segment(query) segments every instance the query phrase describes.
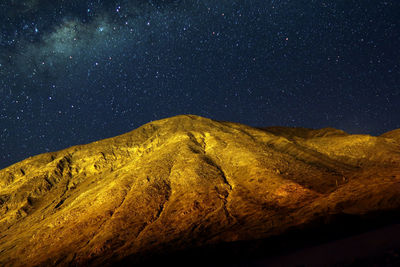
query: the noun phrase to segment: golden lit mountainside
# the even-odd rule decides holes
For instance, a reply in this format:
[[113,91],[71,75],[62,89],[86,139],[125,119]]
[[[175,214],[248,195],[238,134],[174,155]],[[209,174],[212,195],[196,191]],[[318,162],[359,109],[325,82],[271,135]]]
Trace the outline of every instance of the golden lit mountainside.
[[0,171],[0,265],[26,266],[39,265],[108,265],[146,262],[152,255],[159,257],[175,253],[209,247],[216,250],[225,244],[246,244],[252,240],[266,240],[274,243],[273,237],[285,236],[289,238],[292,232],[328,225],[333,229],[339,218],[366,218],[361,221],[367,223],[370,214],[396,214],[400,209],[400,130],[390,132],[380,137],[364,135],[349,135],[342,131],[330,128],[318,130],[279,127],[255,128],[235,123],[221,122],[190,115],[185,115],[152,122],[124,135],[29,158]]

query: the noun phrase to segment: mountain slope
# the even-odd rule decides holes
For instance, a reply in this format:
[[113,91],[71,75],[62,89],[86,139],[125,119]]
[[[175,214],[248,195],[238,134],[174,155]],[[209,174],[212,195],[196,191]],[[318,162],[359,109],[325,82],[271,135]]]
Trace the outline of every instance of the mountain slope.
[[191,115],[185,115],[152,122],[124,135],[29,158],[0,171],[0,265],[88,265],[111,264],[123,261],[140,262],[148,255],[191,249],[209,245],[268,238],[313,225],[319,220],[342,214],[363,215],[379,211],[397,211],[400,207],[400,144],[395,133],[378,137],[363,135],[350,135],[335,129],[317,130],[277,127],[259,129],[235,123],[219,122]]

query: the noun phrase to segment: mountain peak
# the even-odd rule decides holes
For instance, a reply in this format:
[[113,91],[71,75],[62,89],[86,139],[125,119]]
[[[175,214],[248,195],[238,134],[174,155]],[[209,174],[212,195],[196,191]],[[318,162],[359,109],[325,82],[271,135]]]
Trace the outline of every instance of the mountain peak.
[[339,130],[328,128],[318,130],[280,127],[255,128],[237,123],[216,121],[193,115],[182,115],[149,123],[126,134],[29,158],[0,171],[0,264],[5,265],[87,265],[112,264],[120,262],[142,262],[149,255],[158,255],[209,246],[264,239],[285,234],[290,230],[307,228],[319,221],[345,214],[360,216],[383,210],[394,211],[400,208],[400,153],[399,144],[386,137],[397,136],[396,132],[380,137],[361,135],[351,135]]

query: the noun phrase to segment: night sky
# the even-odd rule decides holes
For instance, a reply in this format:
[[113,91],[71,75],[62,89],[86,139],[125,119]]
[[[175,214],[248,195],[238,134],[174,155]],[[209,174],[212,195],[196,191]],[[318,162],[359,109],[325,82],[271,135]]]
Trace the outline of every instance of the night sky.
[[214,119],[238,122],[254,126],[295,126],[315,128],[334,127],[353,133],[367,133],[375,135],[400,127],[400,0],[382,1],[338,0],[334,1],[300,0],[285,1],[245,0],[136,0],[126,1],[28,0],[5,0],[0,2],[0,169],[33,155],[118,135],[132,130],[150,121],[181,114],[194,114]]

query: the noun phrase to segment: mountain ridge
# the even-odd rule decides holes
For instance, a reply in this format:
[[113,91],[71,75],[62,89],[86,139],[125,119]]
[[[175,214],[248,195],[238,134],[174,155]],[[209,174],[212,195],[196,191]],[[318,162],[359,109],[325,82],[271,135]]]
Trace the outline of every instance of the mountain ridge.
[[0,171],[0,263],[17,265],[108,265],[128,259],[139,261],[144,254],[192,249],[206,245],[221,244],[278,236],[292,229],[300,229],[318,220],[342,214],[361,216],[379,211],[394,211],[400,207],[400,146],[396,130],[378,137],[363,135],[350,135],[340,130],[329,128],[314,130],[276,127],[256,128],[236,123],[215,121],[192,115],[181,115],[149,123],[123,135],[28,158]]

